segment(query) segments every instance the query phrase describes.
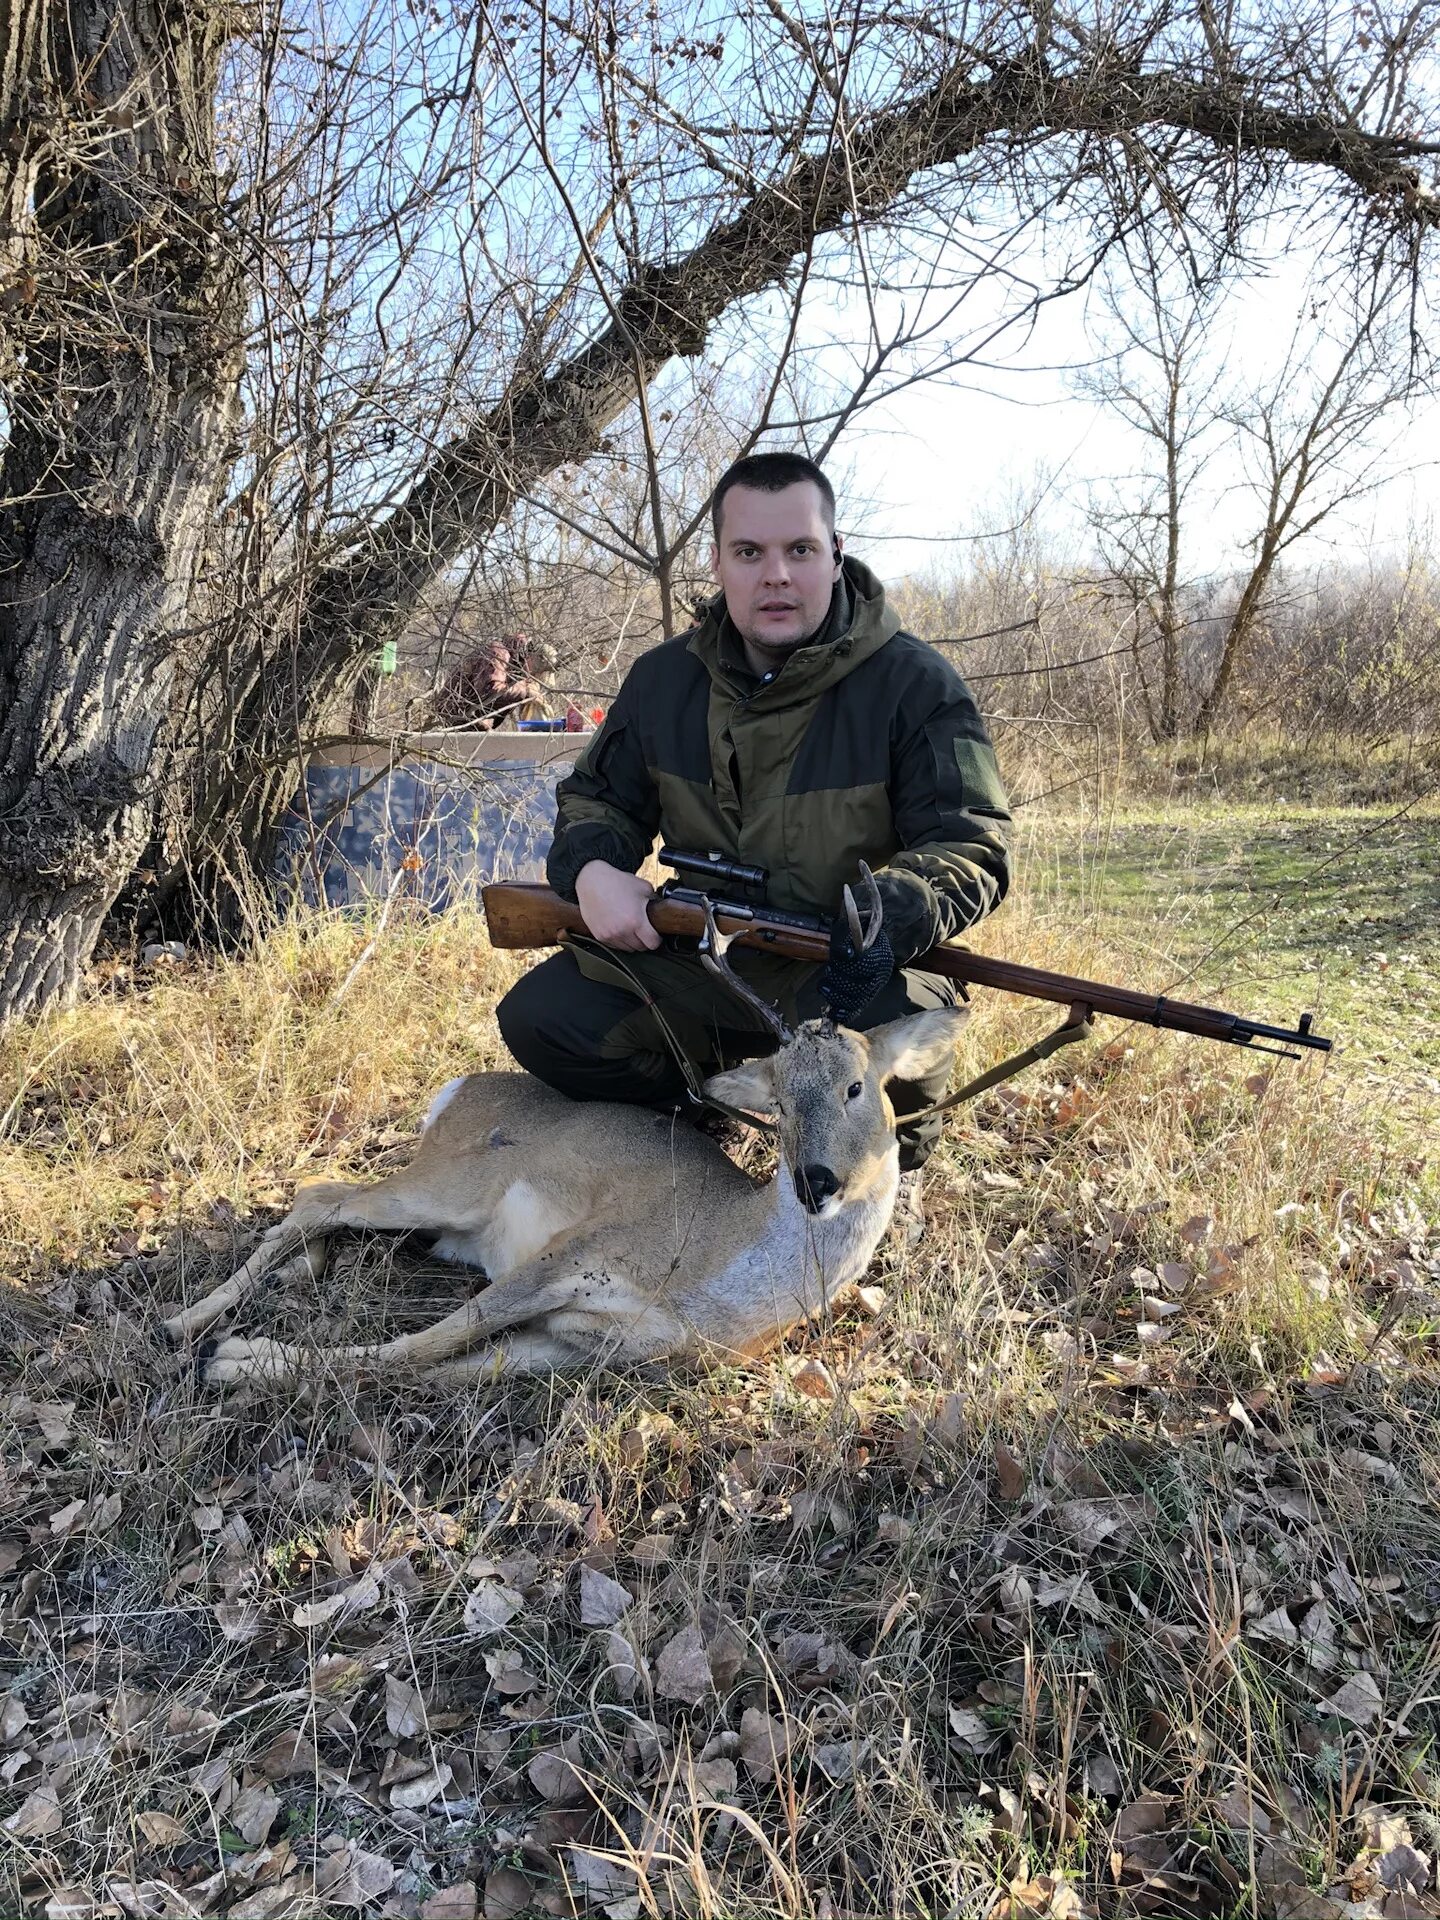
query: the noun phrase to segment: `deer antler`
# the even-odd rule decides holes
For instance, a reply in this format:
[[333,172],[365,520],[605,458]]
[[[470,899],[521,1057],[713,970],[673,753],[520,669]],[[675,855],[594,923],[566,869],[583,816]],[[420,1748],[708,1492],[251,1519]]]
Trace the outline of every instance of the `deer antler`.
[[706,931],[700,942],[699,953],[702,963],[710,973],[759,1014],[782,1045],[788,1043],[793,1036],[776,1008],[757,993],[734,972],[725,956],[739,933],[723,934],[718,929],[713,906],[707,899],[704,904]]
[[844,908],[852,940],[858,952],[868,951],[880,934],[883,920],[883,906],[877,882],[868,864],[862,859],[859,863],[859,869],[865,892],[866,919],[862,926],[860,911],[851,888],[847,885],[843,890]]

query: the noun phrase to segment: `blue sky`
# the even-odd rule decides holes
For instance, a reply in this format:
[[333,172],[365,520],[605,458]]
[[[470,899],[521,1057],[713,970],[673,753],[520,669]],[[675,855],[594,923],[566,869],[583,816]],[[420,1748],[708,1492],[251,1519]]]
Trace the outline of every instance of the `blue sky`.
[[[1053,477],[1039,514],[1047,536],[1086,551],[1085,498],[1090,485],[1136,471],[1137,443],[1105,408],[1078,393],[1068,371],[1096,358],[1085,301],[1075,296],[1046,308],[1006,367],[918,386],[866,414],[834,464],[842,474],[848,456],[874,504],[849,528],[850,545],[889,577],[947,568],[964,550],[952,538],[1005,524],[1011,505],[1046,471]],[[1392,480],[1337,512],[1293,550],[1293,562],[1308,566],[1404,551],[1415,530],[1440,523],[1440,399],[1387,413],[1377,450]],[[1279,250],[1269,270],[1227,296],[1217,316],[1216,343],[1227,374],[1243,384],[1262,383],[1273,371],[1313,298],[1318,261],[1301,246]],[[1246,487],[1236,434],[1221,429],[1192,515],[1187,570],[1193,575],[1226,572],[1244,564],[1246,539],[1255,529],[1256,507]]]

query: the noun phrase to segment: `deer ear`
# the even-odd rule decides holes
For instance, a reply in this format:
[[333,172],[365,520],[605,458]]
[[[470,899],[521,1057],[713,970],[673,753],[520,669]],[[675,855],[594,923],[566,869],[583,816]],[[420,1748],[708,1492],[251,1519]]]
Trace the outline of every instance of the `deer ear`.
[[916,1082],[952,1065],[960,1035],[970,1015],[968,1006],[932,1009],[884,1024],[866,1035],[873,1067],[882,1082],[895,1078]]
[[761,1057],[711,1077],[703,1084],[706,1095],[727,1105],[766,1115],[774,1110],[774,1084],[771,1058]]

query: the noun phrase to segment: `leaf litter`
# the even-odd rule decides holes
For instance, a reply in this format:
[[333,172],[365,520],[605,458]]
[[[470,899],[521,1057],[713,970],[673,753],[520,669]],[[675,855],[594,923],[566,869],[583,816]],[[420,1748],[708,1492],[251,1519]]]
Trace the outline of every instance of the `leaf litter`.
[[[0,1696],[0,1805],[16,1914],[269,1917],[330,1911],[433,1920],[543,1913],[690,1913],[702,1883],[713,1906],[799,1896],[813,1913],[970,1909],[978,1915],[1223,1914],[1358,1916],[1437,1913],[1432,1645],[1440,1627],[1440,1543],[1433,1517],[1436,1351],[1416,1298],[1440,1294],[1440,1244],[1430,1225],[1367,1195],[1306,1194],[1275,1224],[1324,1275],[1332,1351],[1283,1353],[1239,1328],[1266,1251],[1218,1191],[1165,1202],[1124,1190],[1105,1142],[1107,1088],[1132,1070],[1123,1056],[1019,1101],[988,1100],[977,1114],[974,1215],[962,1174],[935,1196],[940,1229],[874,1301],[791,1343],[789,1360],[697,1384],[512,1387],[471,1400],[425,1390],[309,1401],[262,1396],[252,1410],[120,1390],[26,1333],[5,1417],[0,1549],[7,1692]],[[1241,1095],[1187,1066],[1160,1092],[1217,1129]],[[1268,1127],[1300,1126],[1279,1078],[1264,1091]],[[942,1250],[964,1231],[967,1268]]]

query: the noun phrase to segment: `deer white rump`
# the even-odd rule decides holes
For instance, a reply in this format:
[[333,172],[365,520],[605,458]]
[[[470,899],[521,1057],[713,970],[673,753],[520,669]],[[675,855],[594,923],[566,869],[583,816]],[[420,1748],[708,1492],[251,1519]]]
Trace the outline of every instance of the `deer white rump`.
[[434,1231],[439,1255],[482,1268],[492,1283],[435,1325],[383,1343],[318,1351],[265,1339],[227,1338],[201,1362],[209,1384],[285,1378],[320,1360],[375,1371],[411,1363],[453,1378],[495,1368],[540,1372],[698,1356],[732,1358],[755,1353],[862,1277],[891,1219],[899,1178],[894,1116],[884,1083],[922,1078],[952,1059],[966,1009],[940,1009],[905,1017],[864,1036],[822,1021],[805,1024],[772,1055],[714,1077],[706,1090],[729,1104],[775,1116],[782,1154],[777,1176],[759,1187],[712,1141],[678,1119],[612,1103],[577,1104],[524,1074],[484,1073],[453,1082],[435,1096],[411,1165],[370,1186],[321,1181],[301,1189],[293,1209],[230,1280],[165,1324],[175,1341],[193,1340],[246,1298],[262,1282],[317,1270],[326,1234],[337,1227]]

